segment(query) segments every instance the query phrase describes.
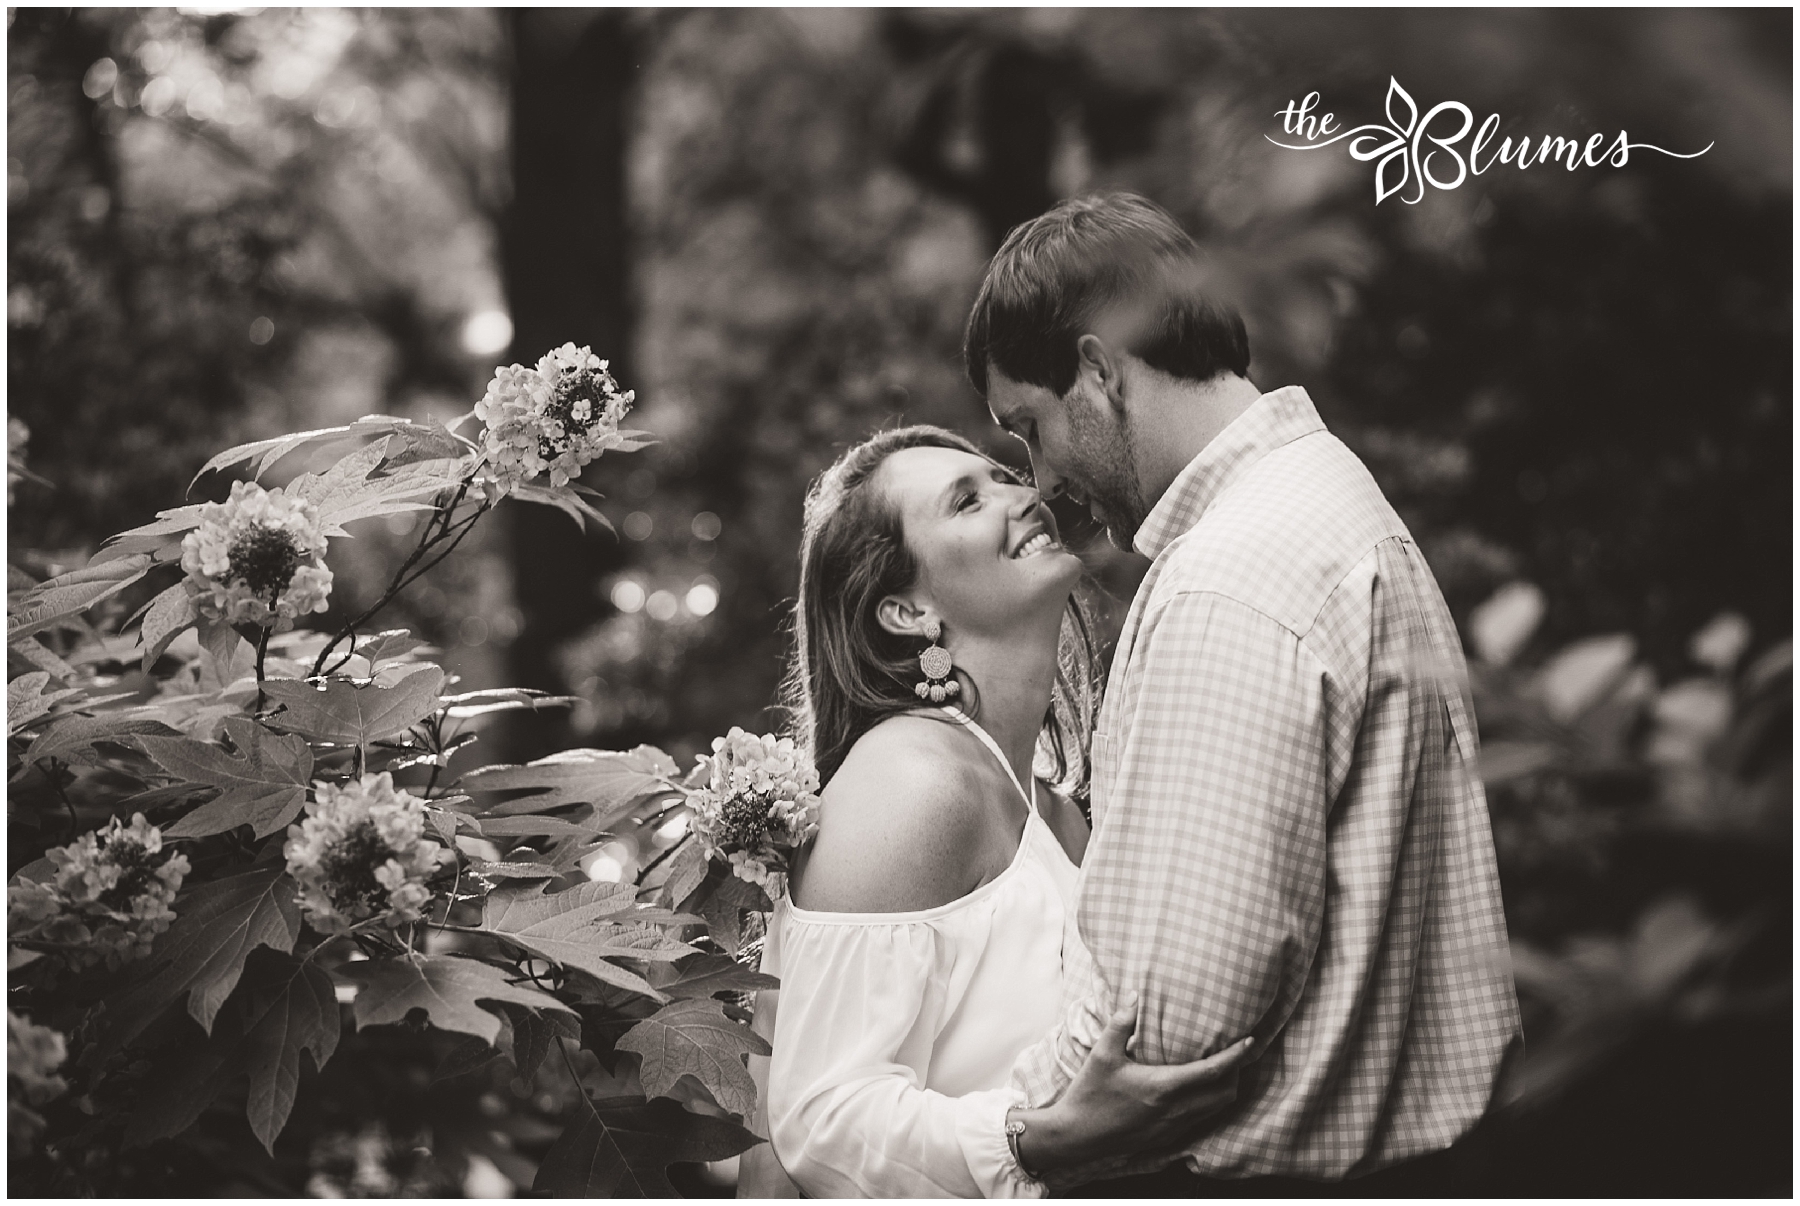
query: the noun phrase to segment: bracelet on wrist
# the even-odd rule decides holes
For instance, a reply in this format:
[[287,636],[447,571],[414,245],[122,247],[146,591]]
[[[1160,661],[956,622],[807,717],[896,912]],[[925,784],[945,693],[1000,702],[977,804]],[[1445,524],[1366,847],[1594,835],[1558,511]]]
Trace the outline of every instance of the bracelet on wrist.
[[1006,1117],[1004,1129],[1012,1158],[1019,1169],[1030,1180],[1042,1180],[1039,1176],[1026,1165],[1020,1147],[1020,1140],[1026,1130],[1026,1124],[1021,1120],[1014,1119],[1010,1110]]

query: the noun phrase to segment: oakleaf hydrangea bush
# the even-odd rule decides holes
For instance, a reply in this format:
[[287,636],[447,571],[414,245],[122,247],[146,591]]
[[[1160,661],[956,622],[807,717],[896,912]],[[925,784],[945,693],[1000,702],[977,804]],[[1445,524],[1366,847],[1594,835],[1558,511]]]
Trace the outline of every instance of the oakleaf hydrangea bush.
[[[779,890],[787,852],[812,831],[818,777],[791,742],[734,731],[687,775],[661,750],[569,750],[526,766],[482,765],[476,724],[497,712],[565,706],[573,700],[524,689],[456,690],[428,645],[379,623],[379,612],[442,560],[502,501],[557,507],[577,523],[609,526],[578,477],[598,456],[641,448],[647,437],[619,426],[633,400],[589,349],[565,344],[531,366],[501,367],[474,412],[449,425],[384,415],[236,447],[213,457],[195,478],[225,501],[180,504],[111,539],[74,569],[16,547],[8,579],[8,774],[13,872],[8,880],[10,1174],[15,1193],[102,1196],[140,1191],[131,1170],[180,1158],[210,1162],[245,1130],[271,1157],[295,1110],[333,1076],[340,1043],[393,1030],[432,1039],[449,1077],[496,1060],[541,1120],[498,1140],[486,1114],[464,1143],[454,1125],[432,1140],[437,1162],[488,1160],[524,1191],[573,1196],[672,1193],[668,1164],[723,1160],[760,1141],[743,1123],[755,1100],[741,1053],[768,1049],[748,1028],[745,994],[773,984],[750,967],[745,939]],[[424,522],[376,604],[353,616],[334,610],[331,550],[366,521],[413,512]],[[30,482],[23,431],[9,430],[9,484]],[[589,879],[609,867],[633,872],[622,883]],[[312,471],[293,473],[290,456],[310,452]]]
[[314,783],[314,800],[305,805],[306,820],[289,828],[284,853],[288,872],[301,887],[300,906],[307,921],[324,934],[344,933],[373,916],[388,928],[419,921],[432,893],[427,885],[438,868],[455,857],[439,843],[424,837],[424,800],[394,788],[391,774],[383,772],[340,787],[326,782]]
[[156,935],[168,929],[176,914],[170,907],[191,867],[185,855],[164,849],[161,832],[137,812],[128,827],[115,814],[106,825],[46,854],[55,872],[43,883],[23,883],[8,894],[9,935],[59,949],[71,966],[79,968],[103,962],[111,969],[149,953]]
[[691,800],[694,830],[708,858],[724,861],[734,876],[761,887],[772,899],[784,895],[789,856],[817,831],[819,778],[815,768],[791,739],[770,735],[754,736],[734,726],[725,737],[714,739],[712,757],[701,757],[698,770],[705,774],[705,785]]
[[282,489],[266,490],[254,482],[233,482],[229,502],[203,506],[200,524],[183,538],[181,565],[195,591],[195,603],[201,615],[233,624],[263,625],[273,614],[276,630],[290,629],[296,616],[328,610],[332,576],[324,561],[327,542],[321,532],[316,505],[285,496]]

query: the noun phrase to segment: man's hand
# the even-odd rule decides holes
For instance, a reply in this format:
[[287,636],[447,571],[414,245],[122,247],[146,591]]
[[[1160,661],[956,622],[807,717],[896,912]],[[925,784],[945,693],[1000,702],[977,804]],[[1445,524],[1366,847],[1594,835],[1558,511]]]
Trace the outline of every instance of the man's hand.
[[1236,1100],[1239,1071],[1250,1056],[1254,1040],[1249,1037],[1204,1059],[1181,1065],[1146,1065],[1135,1062],[1128,1053],[1136,1018],[1137,995],[1133,993],[1107,1024],[1069,1088],[1055,1104],[1042,1110],[1015,1110],[1008,1115],[1027,1124],[1019,1143],[1024,1163],[1033,1173],[1081,1164],[1106,1157],[1175,1147],[1200,1130],[1206,1121]]

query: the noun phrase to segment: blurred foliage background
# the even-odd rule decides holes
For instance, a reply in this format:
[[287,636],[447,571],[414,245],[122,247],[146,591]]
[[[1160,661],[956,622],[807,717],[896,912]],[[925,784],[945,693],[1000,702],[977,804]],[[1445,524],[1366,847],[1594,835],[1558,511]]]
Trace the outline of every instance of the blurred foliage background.
[[[1421,542],[1468,637],[1529,1044],[1489,1121],[1459,1148],[1415,1167],[1422,1194],[1786,1194],[1791,1174],[1791,15],[1788,11],[846,11],[11,9],[8,18],[8,395],[12,442],[41,480],[20,479],[7,515],[14,557],[68,569],[108,535],[178,502],[204,459],[229,443],[385,412],[447,419],[468,409],[493,367],[572,339],[609,357],[661,446],[592,468],[620,536],[588,535],[539,507],[482,533],[400,605],[471,688],[506,682],[580,694],[580,707],[487,733],[511,758],[650,740],[685,758],[732,724],[770,726],[805,485],[844,445],[883,423],[932,421],[960,429],[1016,463],[959,372],[960,329],[986,260],[1009,227],[1074,192],[1129,187],[1166,204],[1212,252],[1248,318],[1259,385],[1304,384],[1332,428],[1365,458]],[[291,1126],[274,1163],[224,1130],[206,1158],[148,1149],[136,1192],[501,1193],[530,1180],[531,1133],[558,1103],[520,1099],[492,1069],[458,1073],[418,1035],[334,1061],[325,1105]],[[1496,168],[1413,205],[1374,202],[1371,164],[1271,146],[1281,107],[1315,90],[1344,123],[1378,120],[1391,75],[1422,104],[1457,99],[1513,136],[1616,134],[1704,157],[1633,156],[1626,169]],[[409,541],[405,520],[333,548],[333,614],[371,602]],[[1114,600],[1127,600],[1143,569],[1072,511],[1058,514]],[[728,1172],[684,1186],[723,1193]]]

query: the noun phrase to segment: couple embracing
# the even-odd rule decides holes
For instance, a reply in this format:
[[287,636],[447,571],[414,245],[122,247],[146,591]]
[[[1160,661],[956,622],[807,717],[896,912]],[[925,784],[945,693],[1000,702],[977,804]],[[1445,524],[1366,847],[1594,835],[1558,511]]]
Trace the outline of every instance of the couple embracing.
[[[1212,1196],[1249,1177],[1340,1183],[1449,1146],[1481,1117],[1519,1023],[1460,641],[1436,583],[1411,536],[1359,460],[1325,428],[1302,388],[1262,392],[1249,381],[1246,329],[1234,309],[1208,293],[1195,245],[1166,213],[1138,197],[1072,200],[1013,231],[991,263],[967,326],[967,371],[999,424],[1028,447],[1032,485],[952,433],[924,426],[885,431],[844,453],[807,498],[790,703],[824,784],[819,827],[771,921],[762,965],[782,983],[756,1010],[774,1053],[759,1064],[770,1144],[745,1156],[742,1196],[1023,1197],[1079,1185],[1088,1192]],[[1078,585],[1083,565],[1063,548],[1045,498],[1064,491],[1090,508],[1114,544],[1152,559],[1123,627],[1102,697]]]

